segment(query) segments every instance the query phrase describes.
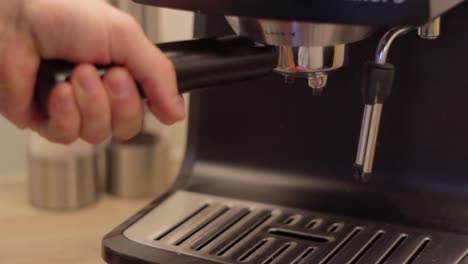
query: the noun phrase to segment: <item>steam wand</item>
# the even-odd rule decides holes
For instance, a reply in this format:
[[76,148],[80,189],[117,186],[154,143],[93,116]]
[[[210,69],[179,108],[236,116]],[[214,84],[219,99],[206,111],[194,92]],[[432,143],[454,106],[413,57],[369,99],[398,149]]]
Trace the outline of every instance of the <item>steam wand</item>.
[[418,28],[412,27],[397,27],[390,30],[383,36],[378,44],[375,61],[366,63],[363,88],[363,95],[365,106],[357,155],[353,173],[356,180],[360,182],[367,182],[370,178],[372,173],[377,141],[384,101],[390,96],[393,84],[395,73],[395,66],[386,62],[391,46],[397,38],[413,30],[418,29],[418,33],[421,38],[428,39],[436,39],[440,34],[440,18],[437,18],[432,21]]

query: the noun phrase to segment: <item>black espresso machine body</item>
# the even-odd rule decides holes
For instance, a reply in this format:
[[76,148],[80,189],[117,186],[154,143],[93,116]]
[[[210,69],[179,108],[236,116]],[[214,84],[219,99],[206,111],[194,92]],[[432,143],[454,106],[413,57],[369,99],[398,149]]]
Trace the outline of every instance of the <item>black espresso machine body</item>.
[[[360,134],[363,104],[361,92],[363,65],[373,58],[378,41],[387,28],[382,27],[369,38],[349,45],[349,57],[346,66],[330,73],[328,84],[321,96],[315,95],[304,80],[286,84],[281,76],[274,73],[261,79],[237,83],[193,93],[190,102],[189,137],[185,163],[173,189],[118,227],[103,239],[104,259],[109,263],[412,263],[468,263],[468,91],[468,32],[465,27],[468,21],[468,4],[463,3],[442,16],[442,35],[434,41],[421,40],[414,32],[401,37],[394,45],[388,58],[396,68],[393,92],[385,105],[376,151],[373,176],[367,184],[358,183],[353,179],[352,170]],[[355,4],[371,9],[370,5],[388,5],[397,10],[402,7],[392,1],[329,1],[338,5],[325,5],[325,1],[316,1],[318,11],[313,16],[301,9],[304,20],[317,19],[322,22],[351,23],[355,21],[384,25],[419,24],[442,12],[439,1],[410,1],[407,13],[364,13],[359,16],[349,10],[337,9],[339,2],[349,7]],[[162,1],[140,0],[144,3],[221,14],[223,8],[235,15],[247,15],[258,10],[247,9],[248,1],[194,1]],[[233,33],[222,17],[197,15],[196,37],[228,35]],[[280,1],[269,1],[271,8],[265,3],[262,15],[280,19],[288,19],[287,15],[277,10]],[[285,11],[297,6],[307,7],[307,1],[295,1],[286,5]],[[460,1],[443,1],[450,7]],[[331,16],[330,10],[338,10],[339,16]]]

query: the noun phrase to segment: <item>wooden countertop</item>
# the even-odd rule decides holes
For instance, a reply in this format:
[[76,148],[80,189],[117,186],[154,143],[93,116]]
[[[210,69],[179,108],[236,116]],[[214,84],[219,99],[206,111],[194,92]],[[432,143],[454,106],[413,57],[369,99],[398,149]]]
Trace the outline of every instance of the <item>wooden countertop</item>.
[[86,264],[101,264],[105,262],[101,259],[101,240],[105,234],[149,203],[153,199],[127,200],[106,196],[102,196],[98,203],[90,207],[76,211],[62,212],[46,211],[32,207],[28,201],[27,186],[25,180],[0,180],[0,263],[17,264],[29,264],[33,263],[56,264],[73,263]]

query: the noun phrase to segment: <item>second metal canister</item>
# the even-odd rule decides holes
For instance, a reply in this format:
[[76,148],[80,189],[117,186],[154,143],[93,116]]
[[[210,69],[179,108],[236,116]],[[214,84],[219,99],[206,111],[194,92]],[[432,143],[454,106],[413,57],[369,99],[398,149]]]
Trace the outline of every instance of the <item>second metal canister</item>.
[[113,140],[108,148],[106,157],[107,177],[107,181],[106,186],[107,192],[113,195],[125,198],[129,198],[152,197],[160,195],[166,191],[171,183],[171,180],[166,170],[167,158],[164,149],[164,145],[158,136],[146,132],[142,132],[132,139],[128,141]]

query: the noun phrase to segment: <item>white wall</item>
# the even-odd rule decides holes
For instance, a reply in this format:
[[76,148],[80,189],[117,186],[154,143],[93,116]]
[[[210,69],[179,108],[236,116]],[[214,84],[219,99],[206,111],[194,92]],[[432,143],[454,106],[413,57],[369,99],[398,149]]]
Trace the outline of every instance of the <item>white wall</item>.
[[193,32],[193,22],[194,16],[192,12],[182,11],[169,9],[155,8],[150,8],[150,13],[149,18],[156,16],[156,21],[154,21],[157,28],[158,33],[155,37],[154,40],[158,42],[166,42],[171,41],[184,40],[192,38]]
[[26,171],[26,150],[27,144],[28,132],[19,130],[4,118],[0,116],[0,178],[11,177],[16,177],[25,175]]
[[[124,9],[128,10],[137,16],[143,16],[146,22],[145,25],[148,31],[148,35],[154,42],[161,42],[185,39],[191,38],[193,27],[193,14],[189,12],[185,12],[147,7],[143,11],[141,6],[135,4],[129,0],[111,0],[107,2],[116,3]],[[24,177],[27,172],[27,160],[26,155],[28,132],[19,130],[3,118],[0,117],[0,178],[11,177]],[[160,126],[152,117],[148,119],[153,121],[149,124],[163,130],[163,133],[167,134],[171,142],[172,150],[175,159],[180,159],[183,154],[185,143],[186,122],[179,124],[169,128]]]

